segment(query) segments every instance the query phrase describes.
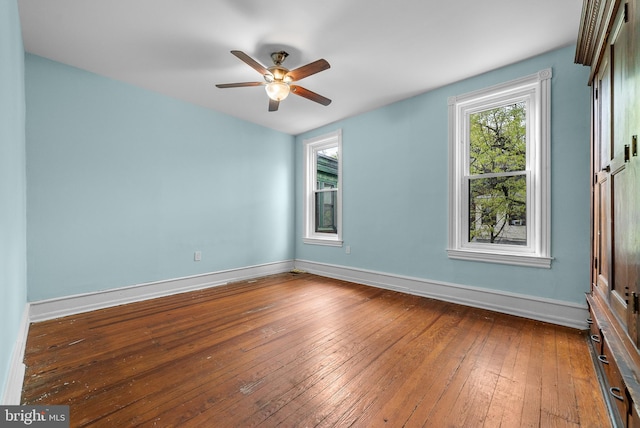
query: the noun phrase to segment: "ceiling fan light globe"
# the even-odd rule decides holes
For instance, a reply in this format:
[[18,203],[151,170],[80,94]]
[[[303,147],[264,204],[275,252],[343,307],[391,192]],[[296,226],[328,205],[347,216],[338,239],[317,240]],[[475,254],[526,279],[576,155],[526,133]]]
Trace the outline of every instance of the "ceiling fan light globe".
[[273,81],[275,82],[268,83],[265,87],[268,96],[273,100],[277,101],[281,101],[285,99],[289,94],[290,90],[289,85],[283,82],[279,81]]

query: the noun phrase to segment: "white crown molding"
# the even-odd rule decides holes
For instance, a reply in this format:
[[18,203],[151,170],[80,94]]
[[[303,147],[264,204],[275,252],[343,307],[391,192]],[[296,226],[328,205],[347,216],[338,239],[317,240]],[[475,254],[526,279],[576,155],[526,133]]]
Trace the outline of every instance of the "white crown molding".
[[284,261],[233,269],[186,277],[139,284],[130,286],[33,302],[29,303],[29,318],[31,322],[37,322],[99,309],[181,293],[222,285],[232,282],[279,273],[286,272],[294,268],[293,260]]
[[586,326],[585,321],[588,317],[588,310],[586,303],[582,305],[575,303],[495,290],[450,283],[341,266],[296,259],[295,264],[296,269],[319,275],[430,298],[494,311],[583,330]]

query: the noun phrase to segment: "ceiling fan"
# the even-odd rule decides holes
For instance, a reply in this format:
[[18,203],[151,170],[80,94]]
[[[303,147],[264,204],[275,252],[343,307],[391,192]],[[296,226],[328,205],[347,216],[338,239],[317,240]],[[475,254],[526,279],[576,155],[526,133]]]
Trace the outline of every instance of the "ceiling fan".
[[282,64],[288,55],[287,52],[281,51],[272,53],[271,56],[274,65],[267,68],[243,52],[236,50],[232,50],[231,53],[263,75],[265,82],[249,82],[222,84],[215,84],[219,88],[229,88],[259,86],[265,86],[266,91],[269,98],[269,105],[268,109],[270,112],[278,110],[280,101],[284,100],[290,92],[326,106],[330,104],[332,100],[300,86],[292,84],[294,82],[330,68],[330,64],[326,60],[322,59],[317,60],[308,64],[292,70],[285,68]]

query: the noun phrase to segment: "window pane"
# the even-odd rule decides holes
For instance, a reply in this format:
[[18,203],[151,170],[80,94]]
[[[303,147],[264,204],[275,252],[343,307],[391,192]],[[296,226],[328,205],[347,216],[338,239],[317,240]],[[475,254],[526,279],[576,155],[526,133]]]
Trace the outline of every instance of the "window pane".
[[487,173],[496,173],[518,171],[523,171],[526,167],[526,102],[517,103],[475,113],[469,115],[469,170],[471,175]]
[[315,232],[324,233],[337,233],[337,226],[336,222],[337,216],[337,192],[333,190],[330,191],[316,192],[315,197],[316,217]]
[[526,175],[518,175],[514,176],[469,179],[469,242],[475,242],[514,245],[527,245],[526,210]]
[[338,180],[338,148],[336,147],[325,149],[317,152],[316,162],[317,170],[317,189],[332,188],[336,188]]

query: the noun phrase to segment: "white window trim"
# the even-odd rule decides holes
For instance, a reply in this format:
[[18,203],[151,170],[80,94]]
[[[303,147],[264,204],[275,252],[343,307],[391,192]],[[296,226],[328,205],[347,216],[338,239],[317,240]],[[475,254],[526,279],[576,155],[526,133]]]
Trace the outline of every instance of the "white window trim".
[[[550,111],[552,70],[548,68],[528,76],[480,90],[449,98],[448,102],[449,118],[449,235],[447,251],[449,258],[544,268],[551,268],[550,243],[551,228],[550,189]],[[493,103],[499,104],[509,100],[524,98],[529,102],[528,119],[531,126],[527,126],[527,183],[529,191],[527,197],[527,221],[528,243],[526,247],[468,242],[468,195],[465,177],[466,171],[466,115],[474,109],[485,109]],[[534,209],[529,209],[533,203]]]
[[[342,247],[343,243],[342,236],[342,166],[343,162],[342,153],[342,130],[340,129],[333,132],[309,139],[303,140],[304,152],[304,187],[303,191],[304,205],[303,214],[304,230],[303,243],[310,244]],[[326,148],[338,145],[338,175],[337,194],[336,196],[338,205],[337,216],[337,233],[319,233],[315,232],[315,201],[314,194],[317,171],[314,167],[315,163],[316,153]]]

